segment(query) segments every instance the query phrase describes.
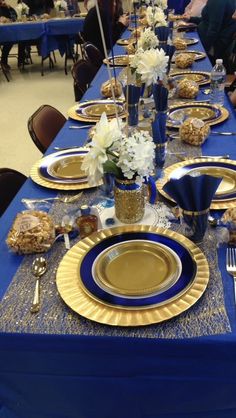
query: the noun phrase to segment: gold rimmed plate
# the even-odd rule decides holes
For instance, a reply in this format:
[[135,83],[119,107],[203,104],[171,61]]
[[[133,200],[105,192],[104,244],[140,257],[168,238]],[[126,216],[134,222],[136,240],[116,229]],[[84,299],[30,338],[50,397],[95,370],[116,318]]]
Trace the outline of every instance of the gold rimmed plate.
[[106,113],[108,119],[116,118],[116,110],[119,118],[125,118],[126,116],[124,101],[117,99],[115,103],[110,99],[98,99],[79,103],[72,107],[68,111],[68,116],[72,119],[87,122],[92,122],[96,123],[104,112]]
[[170,72],[170,77],[171,77],[176,80],[177,84],[180,81],[184,78],[194,81],[199,85],[205,85],[210,83],[210,73],[208,72],[200,71],[180,70],[177,71],[175,70]]
[[113,57],[109,57],[108,60],[106,59],[103,60],[104,64],[106,64],[107,66],[108,62],[110,66],[116,66],[125,67],[129,65],[129,61],[130,55],[116,55]]
[[146,240],[134,240],[126,242],[118,243],[105,250],[95,259],[92,269],[92,273],[95,281],[101,288],[116,296],[122,295],[134,297],[141,297],[149,295],[153,295],[167,289],[177,281],[181,271],[181,265],[180,260],[174,251],[162,244]]
[[[109,325],[128,326],[141,326],[168,320],[190,308],[202,295],[207,286],[209,275],[208,263],[199,248],[185,237],[170,230],[148,226],[130,225],[100,231],[82,240],[69,250],[60,263],[57,273],[56,282],[59,293],[66,304],[79,314],[91,320]],[[157,243],[162,243],[173,250],[180,258],[182,269],[180,277],[174,285],[159,295],[148,297],[144,305],[144,299],[135,298],[131,299],[123,297],[124,305],[120,305],[120,298],[105,292],[101,289],[99,297],[89,286],[95,286],[91,271],[93,262],[102,251],[119,242],[129,241],[134,239],[151,241]],[[176,293],[172,298],[166,299],[166,292],[173,295],[176,285],[182,287],[182,291]],[[152,298],[163,301],[157,305],[153,305]],[[129,307],[132,301],[133,306]]]
[[196,61],[204,59],[206,57],[206,53],[199,51],[187,50],[185,51],[176,51],[174,56],[173,57],[172,62],[175,62],[175,59],[177,55],[182,54],[180,55],[184,54],[187,54],[193,57],[194,61]]
[[44,187],[59,190],[77,190],[91,188],[87,180],[86,174],[82,171],[81,166],[84,156],[88,151],[88,149],[84,147],[80,148],[56,152],[42,158],[33,165],[30,172],[30,176],[34,182]]
[[163,178],[157,181],[157,188],[160,193],[169,200],[173,201],[168,194],[164,192],[163,188],[167,181],[171,179],[180,178],[184,175],[192,173],[207,174],[222,178],[222,180],[211,203],[211,209],[225,209],[235,207],[236,203],[236,161],[226,159],[202,158],[197,159],[190,159],[170,166],[165,169]]
[[216,105],[206,103],[202,102],[202,103],[191,102],[187,103],[177,104],[169,108],[167,123],[167,126],[171,128],[179,128],[182,123],[187,117],[191,117],[200,119],[210,125],[215,125],[222,122],[228,118],[229,114],[228,110],[223,107]]

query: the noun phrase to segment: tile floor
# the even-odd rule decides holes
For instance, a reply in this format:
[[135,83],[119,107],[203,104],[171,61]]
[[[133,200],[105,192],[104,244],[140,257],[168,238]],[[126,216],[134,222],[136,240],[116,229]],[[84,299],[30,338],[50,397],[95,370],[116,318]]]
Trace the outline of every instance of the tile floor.
[[25,66],[25,71],[19,71],[17,67],[17,59],[14,57],[9,58],[9,64],[12,66],[10,83],[7,81],[0,70],[0,106],[1,110],[0,121],[0,167],[8,167],[16,169],[27,175],[32,165],[41,155],[29,136],[27,125],[28,118],[41,104],[49,104],[60,110],[66,117],[67,109],[74,104],[73,81],[70,72],[70,68],[72,61],[68,61],[68,76],[64,72],[64,59],[60,57],[57,51],[56,56],[57,62],[53,70],[49,72],[48,63],[45,61],[45,74],[42,78],[40,70],[40,59],[36,54],[32,54],[33,64]]

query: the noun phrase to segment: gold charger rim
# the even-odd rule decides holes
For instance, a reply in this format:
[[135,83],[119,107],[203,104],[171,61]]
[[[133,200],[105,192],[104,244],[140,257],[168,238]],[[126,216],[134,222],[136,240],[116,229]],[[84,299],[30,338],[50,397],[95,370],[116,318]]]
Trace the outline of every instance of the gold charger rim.
[[[100,116],[92,117],[86,116],[82,116],[77,113],[76,110],[80,105],[80,103],[76,103],[78,104],[74,105],[68,109],[67,113],[68,115],[71,119],[76,120],[83,122],[87,122],[96,123],[100,120]],[[124,103],[124,101],[119,99],[115,99],[117,103],[123,106],[123,111],[119,114],[118,115],[120,119],[126,118],[127,114],[125,110]],[[91,100],[87,101],[86,104],[93,104],[97,102],[98,101],[102,101],[107,102],[105,101],[110,101],[112,100],[102,99],[97,99],[95,100]],[[115,117],[115,115],[107,115],[108,120],[116,118]],[[81,105],[84,104],[85,102],[81,102]]]
[[[170,248],[163,244],[147,240],[139,239],[134,239],[136,240],[124,241],[112,245],[101,252],[94,261],[93,274],[95,276],[95,280],[101,288],[111,293],[116,296],[133,296],[137,297],[142,296],[147,296],[159,293],[161,291],[166,290],[177,281],[181,273],[181,263],[179,258],[175,252]],[[119,286],[111,283],[105,273],[103,268],[104,264],[107,265],[106,258],[111,258],[111,253],[115,252],[118,257],[122,252],[127,247],[131,249],[135,247],[141,247],[146,254],[149,248],[151,255],[159,253],[162,254],[163,259],[171,270],[167,273],[168,275],[161,282],[150,285],[146,284],[145,287],[133,289],[133,290]],[[120,254],[116,253],[120,250]],[[132,271],[128,274],[132,275]],[[138,257],[137,253],[135,257]],[[143,269],[143,264],[141,268]]]
[[[198,102],[181,103],[172,105],[169,107],[169,111],[177,109],[181,107],[182,108],[196,107],[197,105],[200,107],[206,107],[220,110],[221,113],[219,117],[215,119],[209,121],[205,120],[204,122],[210,126],[216,125],[223,122],[224,121],[229,118],[229,112],[225,107],[214,104],[208,103],[203,102],[196,103]],[[178,129],[179,127],[170,122],[168,118],[167,121],[167,127],[172,128]]]
[[182,70],[174,70],[169,73],[170,78],[171,76],[182,75],[183,75],[184,78],[184,75],[193,74],[201,74],[209,77],[208,78],[208,79],[204,81],[197,82],[198,85],[205,85],[210,83],[210,72],[202,71],[198,70],[200,71]]
[[[89,319],[99,323],[115,326],[142,326],[165,321],[174,317],[185,311],[195,304],[204,292],[207,286],[209,278],[209,267],[206,259],[203,253],[198,247],[185,237],[171,230],[144,225],[131,225],[102,230],[84,239],[71,248],[62,259],[59,265],[56,276],[56,283],[59,294],[66,304],[73,310],[79,314]],[[78,269],[80,261],[85,252],[94,245],[102,240],[107,238],[112,235],[127,232],[138,232],[150,232],[167,235],[169,237],[178,240],[182,245],[186,245],[188,250],[196,263],[196,275],[190,287],[178,298],[161,306],[148,308],[140,310],[128,310],[118,307],[109,306],[97,301],[89,296],[80,286],[78,279]]]
[[[169,179],[170,174],[175,170],[189,164],[205,162],[218,162],[229,163],[236,166],[236,161],[227,159],[213,158],[214,157],[208,158],[204,158],[200,157],[202,158],[195,158],[190,159],[180,162],[174,164],[167,167],[163,170],[163,176],[161,179],[157,180],[156,185],[157,189],[161,195],[165,197],[166,199],[175,203],[176,203],[163,189],[164,185],[166,184]],[[231,199],[212,201],[210,208],[211,209],[218,210],[231,208],[235,207],[236,203],[236,199],[234,198],[235,199]]]

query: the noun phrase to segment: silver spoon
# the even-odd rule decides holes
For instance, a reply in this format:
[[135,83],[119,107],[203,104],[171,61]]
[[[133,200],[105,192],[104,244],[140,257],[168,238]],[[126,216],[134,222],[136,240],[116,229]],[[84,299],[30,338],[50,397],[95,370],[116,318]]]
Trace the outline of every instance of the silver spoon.
[[41,256],[42,257],[38,257],[33,261],[32,266],[32,272],[33,274],[36,278],[36,283],[35,288],[34,297],[32,305],[30,309],[31,313],[36,313],[39,311],[40,307],[40,285],[39,280],[40,282],[40,277],[46,272],[47,268],[47,263],[45,258]]

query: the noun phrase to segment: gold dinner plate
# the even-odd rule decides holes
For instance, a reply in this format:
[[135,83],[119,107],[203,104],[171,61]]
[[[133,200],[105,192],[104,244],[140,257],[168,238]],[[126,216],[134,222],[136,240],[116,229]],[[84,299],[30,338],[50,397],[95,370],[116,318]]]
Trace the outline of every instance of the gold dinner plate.
[[184,78],[194,81],[199,85],[203,85],[211,83],[210,82],[210,74],[209,72],[199,71],[181,70],[175,71],[175,70],[170,72],[169,76],[173,78],[178,82]]
[[178,51],[176,52],[174,58],[173,56],[172,62],[175,62],[175,56],[181,54],[187,54],[191,56],[193,56],[195,62],[196,61],[206,58],[204,57],[206,57],[206,53],[199,51],[185,50],[187,51]]
[[169,115],[167,121],[167,126],[171,128],[178,128],[182,122],[184,118],[189,117],[196,118],[200,119],[205,122],[210,126],[215,125],[224,121],[229,117],[229,113],[227,109],[221,106],[210,104],[203,102],[201,103],[191,102],[189,103],[182,103],[170,106],[169,111]]
[[[166,198],[174,202],[174,201],[163,189],[164,185],[172,178],[179,178],[184,175],[196,172],[200,174],[207,174],[218,177],[222,177],[222,180],[216,192],[211,204],[211,209],[225,209],[235,207],[236,203],[236,161],[227,159],[209,158],[198,158],[194,159],[191,159],[171,165],[164,170],[164,176],[156,182],[158,191]],[[195,168],[187,168],[194,164]],[[221,162],[225,166],[220,166]],[[207,165],[207,163],[211,163],[212,165]],[[235,170],[230,167],[234,166]]]
[[86,122],[95,122],[95,123],[99,121],[102,113],[106,113],[108,119],[116,118],[116,110],[119,117],[124,119],[126,116],[124,101],[117,99],[115,105],[112,99],[98,99],[79,103],[72,107],[68,111],[68,116],[72,119],[81,121]]
[[82,179],[86,177],[85,173],[82,169],[81,167],[84,159],[84,155],[74,155],[70,156],[71,155],[63,157],[62,157],[54,162],[52,162],[48,169],[49,174],[50,174],[55,177],[61,179]]
[[179,276],[181,269],[180,260],[171,249],[161,244],[143,240],[131,240],[133,241],[124,242],[116,244],[103,251],[97,258],[94,263],[93,270],[93,275],[95,280],[100,287],[115,295],[124,295],[135,296],[155,294],[168,288],[175,283]]
[[114,60],[113,61],[113,57],[108,58],[108,60],[105,58],[103,61],[103,63],[107,65],[109,63],[110,66],[119,66],[124,67],[128,65],[129,63],[129,59],[130,55],[118,55],[114,56]]
[[[185,237],[175,232],[170,230],[143,225],[130,225],[120,227],[102,230],[80,241],[67,252],[60,263],[57,271],[56,280],[57,287],[60,295],[66,304],[77,313],[91,320],[101,323],[116,326],[138,326],[161,322],[177,316],[191,307],[202,295],[206,289],[209,278],[209,269],[207,261],[204,255],[198,247]],[[196,266],[196,270],[195,275],[189,287],[179,297],[160,306],[140,309],[125,309],[118,306],[110,305],[98,300],[85,292],[81,285],[79,276],[81,263],[86,253],[96,246],[96,245],[112,236],[128,233],[134,233],[139,232],[161,234],[174,240],[186,248],[195,262]]]

